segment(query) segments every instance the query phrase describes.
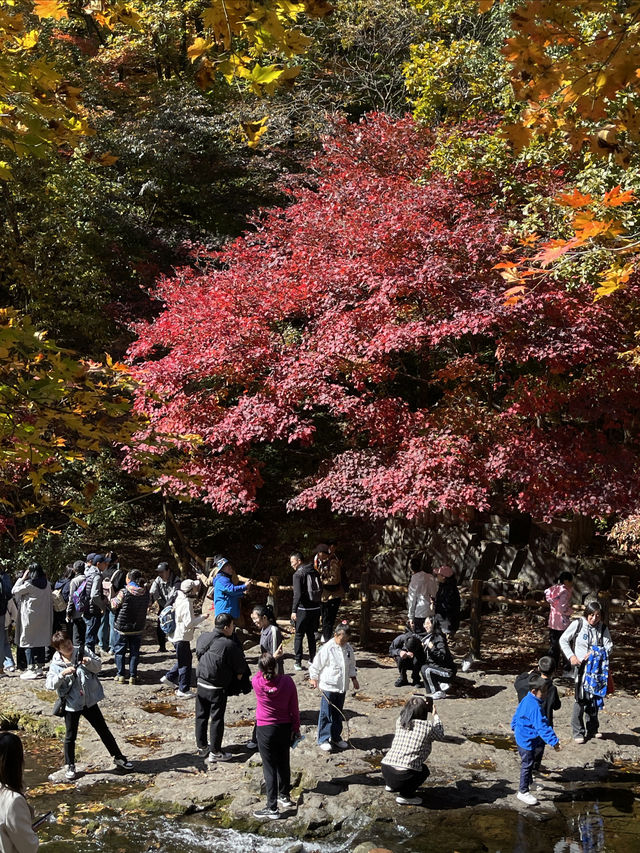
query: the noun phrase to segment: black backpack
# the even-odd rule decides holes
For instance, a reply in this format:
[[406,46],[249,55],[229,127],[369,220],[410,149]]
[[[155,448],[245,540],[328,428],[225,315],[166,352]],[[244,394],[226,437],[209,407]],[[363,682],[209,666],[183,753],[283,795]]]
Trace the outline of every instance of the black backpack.
[[322,594],[322,584],[320,575],[317,570],[311,569],[306,575],[306,586],[309,602],[313,604],[318,604],[321,602]]

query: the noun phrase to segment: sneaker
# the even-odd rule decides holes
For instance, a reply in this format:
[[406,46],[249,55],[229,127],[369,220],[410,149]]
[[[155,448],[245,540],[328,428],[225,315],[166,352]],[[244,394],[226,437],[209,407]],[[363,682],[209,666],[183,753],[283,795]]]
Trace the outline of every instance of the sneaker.
[[394,683],[394,687],[408,686],[408,681],[404,678],[402,677],[398,677]]
[[184,692],[179,689],[175,691],[175,695],[177,698],[186,699],[192,699],[194,698],[194,694],[190,691],[188,692]]
[[130,761],[126,759],[123,755],[122,757],[114,759],[114,763],[118,768],[129,771],[134,769],[134,764]]
[[168,685],[174,688],[175,688],[175,684],[165,675],[163,675],[160,679],[160,683]]
[[221,751],[216,753],[214,752],[210,752],[206,760],[209,764],[213,764],[219,761],[223,761],[222,762],[231,760],[233,756],[231,753]]
[[319,748],[324,751],[327,752],[331,752],[332,750],[332,746],[330,742],[329,741],[325,741],[325,742],[318,744]]
[[471,670],[473,663],[472,659],[466,658],[465,658],[462,663],[461,668],[462,672],[467,672]]
[[131,676],[129,679],[129,684],[132,685],[137,685],[141,682],[137,676]]
[[12,665],[5,667],[4,670],[5,673],[15,673],[16,671],[16,667],[13,665]]
[[528,792],[518,792],[517,797],[519,800],[527,805],[534,805],[538,803],[537,799],[534,795],[527,791]]
[[286,808],[294,808],[297,804],[291,800],[289,796],[278,796],[277,801],[279,806]]
[[451,687],[450,683],[446,682],[441,682],[440,685],[440,690],[443,692],[447,692],[450,688]]
[[393,790],[390,786],[386,785],[385,786],[385,791],[388,792],[392,792]]
[[403,805],[421,805],[422,801],[421,797],[408,797],[396,796],[396,803]]
[[75,764],[70,764],[66,765],[65,776],[66,780],[72,781],[76,779],[77,776]]
[[259,819],[268,819],[275,820],[280,818],[279,810],[275,809],[263,808],[253,812],[253,816]]
[[205,758],[209,755],[210,751],[210,749],[208,745],[207,745],[203,747],[198,747],[197,752],[198,757]]
[[445,692],[441,690],[439,690],[431,694],[429,694],[433,700],[442,700],[446,698],[447,698],[447,696]]
[[252,750],[258,749],[258,745],[256,741],[252,739],[248,741],[247,741],[245,745],[246,748]]
[[20,675],[20,679],[25,680],[33,680],[39,677],[36,670],[29,669]]
[[578,744],[584,744],[585,742],[585,738],[582,736],[577,736],[579,737],[574,737],[574,742]]
[[603,738],[603,734],[599,731],[595,733],[594,736],[597,739],[601,739]]
[[303,670],[303,668],[301,664],[295,663],[294,666],[294,670],[298,672]]
[[127,678],[123,675],[116,675],[114,678],[114,682],[123,684],[127,682]]
[[349,748],[349,743],[343,740],[338,740],[340,741],[334,741],[332,742],[335,747],[339,749],[344,750]]

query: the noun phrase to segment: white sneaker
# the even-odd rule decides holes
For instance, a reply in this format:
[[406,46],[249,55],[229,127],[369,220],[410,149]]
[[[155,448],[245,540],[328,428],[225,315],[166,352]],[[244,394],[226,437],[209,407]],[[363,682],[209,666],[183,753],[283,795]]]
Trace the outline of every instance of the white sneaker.
[[519,800],[527,805],[536,805],[538,802],[537,798],[529,792],[518,792],[517,797]]
[[462,672],[467,672],[471,670],[473,663],[472,659],[466,658],[465,658],[462,663],[461,668]]
[[65,778],[70,781],[75,780],[77,775],[75,765],[70,764],[66,766],[65,774]]
[[390,786],[386,785],[385,786],[385,791],[388,792],[392,792],[393,790]]
[[319,748],[324,751],[327,752],[331,752],[332,750],[332,746],[330,742],[329,741],[325,741],[325,742],[318,744]]
[[440,689],[442,692],[446,692],[450,689],[451,685],[450,683],[446,682],[441,682],[440,685]]
[[446,698],[447,698],[447,696],[445,692],[441,690],[440,690],[430,694],[430,695],[433,700],[442,700]]
[[301,664],[296,664],[298,663],[294,664],[294,670],[298,672],[303,670],[303,668]]
[[290,799],[290,797],[286,797],[278,796],[277,800],[278,806],[285,808],[292,808],[296,806],[296,803]]
[[180,690],[176,690],[174,695],[178,698],[187,699],[193,699],[195,695],[191,692],[184,692]]
[[222,762],[231,760],[233,756],[230,752],[222,752],[215,753],[211,751],[206,759],[207,763],[212,764],[222,761]]
[[164,675],[160,678],[160,683],[164,684],[169,685],[175,688],[175,684],[166,677],[168,676]]
[[33,680],[39,677],[36,670],[30,669],[20,675],[20,680]]
[[344,750],[349,748],[349,744],[345,741],[344,740],[334,741],[333,744],[334,746],[339,749]]
[[422,799],[418,796],[410,798],[400,796],[396,796],[396,803],[404,805],[422,805]]

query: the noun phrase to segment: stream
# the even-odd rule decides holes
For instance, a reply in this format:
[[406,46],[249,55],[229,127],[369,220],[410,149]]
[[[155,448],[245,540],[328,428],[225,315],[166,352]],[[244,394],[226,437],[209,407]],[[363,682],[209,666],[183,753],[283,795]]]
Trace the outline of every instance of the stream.
[[[355,815],[345,821],[347,828],[322,840],[306,840],[276,835],[285,827],[269,821],[258,834],[219,827],[210,813],[177,816],[153,814],[128,807],[120,798],[143,791],[146,784],[131,776],[116,774],[106,783],[103,776],[92,786],[77,786],[72,783],[55,784],[48,781],[48,774],[60,768],[62,747],[60,741],[24,735],[23,739],[28,762],[24,773],[29,799],[38,816],[52,810],[52,820],[39,828],[42,850],[54,853],[150,853],[292,853],[347,853],[366,840],[396,853],[425,853],[431,851],[470,853],[485,851],[496,853],[627,853],[640,849],[640,767],[636,765],[616,765],[609,772],[606,782],[582,783],[547,783],[556,809],[538,807],[528,810],[479,807],[472,809],[397,809],[397,824],[382,820],[367,824]],[[438,799],[442,803],[442,787]]]

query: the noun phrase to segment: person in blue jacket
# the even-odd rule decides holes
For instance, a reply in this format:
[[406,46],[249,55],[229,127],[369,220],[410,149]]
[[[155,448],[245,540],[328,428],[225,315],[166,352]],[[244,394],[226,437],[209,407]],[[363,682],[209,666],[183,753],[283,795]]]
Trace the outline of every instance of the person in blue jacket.
[[223,556],[217,558],[216,565],[217,573],[213,582],[213,592],[214,608],[216,617],[222,613],[228,613],[236,623],[240,616],[240,600],[253,582],[250,578],[246,583],[235,585],[232,580],[234,572],[233,565]]
[[549,723],[544,713],[543,704],[548,683],[541,675],[534,673],[529,678],[529,691],[519,704],[512,719],[511,726],[513,730],[521,759],[521,769],[518,799],[528,805],[534,805],[538,802],[535,796],[529,791],[534,769],[539,767],[546,743],[558,750],[560,746],[558,737]]

